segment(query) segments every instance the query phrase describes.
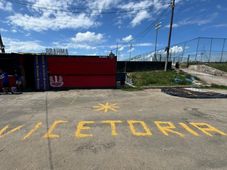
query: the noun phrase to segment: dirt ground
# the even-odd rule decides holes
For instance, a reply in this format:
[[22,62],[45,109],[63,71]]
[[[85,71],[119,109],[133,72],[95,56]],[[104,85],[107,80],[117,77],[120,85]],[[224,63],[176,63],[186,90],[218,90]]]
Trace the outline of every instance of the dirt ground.
[[7,170],[113,170],[132,170],[136,169],[173,170],[191,169],[202,170],[212,169],[223,170],[227,169],[227,99],[189,99],[170,96],[157,89],[149,89],[145,90],[132,92],[119,90],[76,90],[57,92],[48,92],[26,93],[19,95],[0,95],[0,170]]
[[211,85],[212,84],[227,86],[227,73],[224,72],[208,66],[204,65],[191,65],[190,67],[186,69],[181,69],[185,72],[189,74],[197,77],[204,82]]

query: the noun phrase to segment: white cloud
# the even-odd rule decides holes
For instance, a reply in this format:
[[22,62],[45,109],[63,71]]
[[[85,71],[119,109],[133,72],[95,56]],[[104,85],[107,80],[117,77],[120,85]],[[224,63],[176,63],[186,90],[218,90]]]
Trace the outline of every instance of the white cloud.
[[[159,14],[163,8],[164,9],[166,8],[170,5],[164,1],[160,0],[143,0],[139,2],[131,2],[124,4],[119,4],[119,6],[118,7],[123,10],[131,12],[126,15],[127,18],[131,19],[131,25],[134,27],[140,24],[143,20],[150,19],[151,17],[151,16]],[[118,23],[124,23],[119,21],[118,21]],[[121,17],[124,19],[125,17],[126,16]]]
[[87,0],[83,1],[79,0],[66,0],[62,1],[56,0],[27,0],[31,4],[26,7],[30,12],[27,14],[18,12],[8,17],[8,21],[11,25],[21,27],[25,30],[30,30],[39,32],[43,31],[52,30],[57,31],[55,30],[70,29],[76,29],[80,28],[87,29],[93,27],[99,26],[101,24],[96,21],[99,15],[103,10],[111,8],[117,4],[121,0]]
[[[36,7],[53,7],[56,9],[67,9],[70,5],[71,4],[73,3],[73,0],[66,0],[62,1],[56,0],[29,0],[27,1],[33,4],[32,6],[35,10]],[[53,5],[54,3],[54,6]]]
[[35,41],[22,41],[17,39],[9,38],[6,37],[2,39],[6,48],[6,52],[18,52],[29,53],[27,52],[35,53],[39,53],[44,52],[47,47],[54,48],[59,48],[63,47],[67,49],[72,49],[72,51],[76,49],[95,50],[98,48],[94,45],[94,46],[84,43],[85,44],[79,44],[72,41],[64,42],[53,42],[52,45],[48,46],[44,45],[39,41],[33,40]]
[[81,14],[74,16],[74,15],[63,12],[58,12],[60,13],[55,13],[54,18],[47,16],[44,14],[38,17],[30,16],[26,14],[20,14],[18,13],[12,16],[8,17],[9,21],[10,24],[24,28],[26,30],[42,31],[51,30],[57,30],[69,28],[75,29],[80,28],[89,28],[98,24],[90,18],[85,14]]
[[144,20],[149,18],[150,16],[147,11],[140,11],[140,12],[136,14],[135,18],[131,21],[132,26],[134,27],[138,25]]
[[7,38],[7,37],[3,39],[6,50],[6,52],[25,52],[23,53],[30,52],[43,52],[41,51],[45,49],[45,47],[38,41],[22,41],[17,39]]
[[141,47],[154,46],[154,44],[152,43],[136,43],[138,44],[134,44],[134,46]]
[[170,48],[170,52],[173,53],[179,53],[183,52],[183,47],[181,46],[174,46]]
[[124,50],[124,46],[123,46],[119,48],[118,51],[123,51]]
[[165,8],[169,5],[167,3],[163,3],[163,1],[159,0],[142,0],[144,1],[136,2],[130,2],[126,4],[121,5],[123,4],[118,5],[120,6],[118,7],[122,9],[129,10],[140,11],[142,8],[143,10],[153,7],[154,10],[157,11],[161,9]]
[[31,33],[26,33],[25,36],[27,37],[31,36]]
[[92,11],[93,9],[93,13],[97,13],[96,14],[101,12],[106,9],[109,9],[115,6],[116,6],[116,4],[121,0],[92,0],[94,1],[88,0],[87,2],[88,6]]
[[222,28],[227,27],[227,24],[215,24],[217,25],[213,25],[213,27],[218,28]]
[[[118,20],[115,24],[120,25],[124,24],[125,23],[121,20],[127,19],[130,19],[132,27],[134,27],[142,23],[142,21],[149,19],[149,20],[157,18],[162,11],[163,13],[163,10],[168,8],[170,4],[170,1],[162,0],[140,0],[142,1],[137,1],[125,3],[120,3],[118,6],[119,9],[126,11],[128,11],[128,13],[122,16],[120,16],[119,15]],[[179,4],[183,2],[183,0],[176,0],[175,4]]]
[[69,40],[71,41],[63,42],[53,42],[53,47],[56,48],[61,47],[63,46],[64,48],[71,49],[80,49],[91,50],[95,50],[96,48],[96,46],[93,46],[85,43],[83,44],[73,42],[75,41]]
[[132,35],[128,35],[130,36],[127,36],[123,38],[122,37],[122,41],[127,42],[129,42],[133,40],[133,36]]
[[[174,54],[178,53],[182,53],[184,49],[184,47],[180,46],[176,46],[178,45],[171,47],[170,49],[170,53],[174,53]],[[160,53],[158,54],[166,54],[167,52],[163,49],[156,52]],[[155,52],[151,53],[151,54],[155,54],[153,53]]]
[[79,32],[73,37],[67,41],[63,42],[54,42],[53,45],[54,46],[56,47],[63,46],[66,48],[73,49],[80,49],[91,50],[95,50],[102,47],[103,46],[99,45],[105,41],[105,38],[103,34],[99,33],[97,33],[88,31],[86,32]]
[[[211,23],[218,15],[218,13],[214,13],[210,15],[209,15],[204,18],[204,17],[191,18],[187,18],[178,22],[174,23],[173,26],[173,27],[177,28],[178,27],[189,25],[195,25],[200,26]],[[164,26],[167,28],[169,28],[169,25]]]
[[[179,27],[181,25],[178,23],[174,23],[173,26],[175,28]],[[164,28],[169,28],[171,26],[168,24],[164,26],[166,27]]]
[[81,32],[80,32],[75,35],[76,36],[72,38],[73,41],[77,43],[98,43],[103,42],[104,38],[104,35],[100,33],[97,33],[88,31],[83,33]]
[[56,0],[30,0],[28,1],[32,4],[27,6],[27,10],[31,11],[28,14],[24,13],[20,13],[18,12],[8,17],[8,22],[12,25],[21,27],[26,30],[31,30],[40,32],[41,31],[51,30],[72,29],[84,28],[86,29],[88,28],[97,26],[98,24],[95,20],[95,18],[88,14],[85,10],[80,13],[74,13],[74,11],[70,10],[73,7],[77,7],[73,4],[78,4],[79,1],[82,5],[83,3],[82,1],[74,0],[66,0],[62,1]]
[[3,28],[0,28],[0,33],[3,32],[7,32],[9,31]]
[[[151,18],[151,16],[159,14],[161,10],[168,7],[168,3],[163,0],[144,0],[137,2],[126,2],[118,0],[66,0],[62,1],[58,0],[27,0],[29,5],[22,7],[26,10],[17,10],[17,12],[13,13],[9,16],[7,18],[8,23],[14,26],[20,27],[28,31],[36,31],[38,32],[50,30],[75,29],[80,29],[78,28],[86,29],[102,25],[97,20],[102,17],[101,11],[102,12],[106,10],[117,11],[126,11],[130,12],[123,15],[120,12],[117,16],[121,18],[116,22],[119,26],[125,23],[120,20],[131,19],[131,25],[134,27],[138,25],[143,21]],[[0,9],[7,10],[12,10],[12,3],[8,2],[5,0],[0,0]],[[183,0],[176,0],[181,1]]]
[[14,33],[17,33],[17,30],[15,29],[10,30]]
[[129,53],[135,51],[135,50],[134,46],[133,48],[129,49],[127,52]]
[[13,10],[12,7],[12,3],[10,2],[4,1],[6,0],[1,0],[0,3],[0,10],[8,11],[12,11]]

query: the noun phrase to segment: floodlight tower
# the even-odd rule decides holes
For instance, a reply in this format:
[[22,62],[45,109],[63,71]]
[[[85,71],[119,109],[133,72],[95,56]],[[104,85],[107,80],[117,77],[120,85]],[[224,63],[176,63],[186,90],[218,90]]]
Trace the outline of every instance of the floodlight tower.
[[154,57],[157,62],[157,46],[158,36],[158,32],[161,27],[161,22],[160,22],[156,24],[155,27],[156,33],[155,46],[155,52]]

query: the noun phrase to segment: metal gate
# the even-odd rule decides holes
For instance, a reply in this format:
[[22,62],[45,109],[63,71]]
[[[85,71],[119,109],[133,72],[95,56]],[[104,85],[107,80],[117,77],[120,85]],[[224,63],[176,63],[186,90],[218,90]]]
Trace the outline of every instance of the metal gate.
[[36,56],[35,58],[35,62],[33,63],[35,63],[34,70],[35,68],[34,74],[35,72],[35,78],[36,90],[48,90],[48,80],[47,63],[47,57],[45,56]]

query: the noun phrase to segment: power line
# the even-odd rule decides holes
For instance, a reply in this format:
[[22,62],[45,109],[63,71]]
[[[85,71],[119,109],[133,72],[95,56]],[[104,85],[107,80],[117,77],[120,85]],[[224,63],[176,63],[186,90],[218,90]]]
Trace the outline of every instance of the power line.
[[161,21],[162,18],[167,15],[168,10],[166,10],[169,8],[165,8],[167,9],[159,16],[159,18],[158,18],[145,28],[145,30],[140,34],[144,35],[139,37],[142,38],[146,35],[146,34],[150,32],[152,27],[155,27],[156,23],[160,21]]
[[156,32],[155,45],[155,51],[154,58],[157,62],[157,54],[156,56],[157,52],[157,48],[158,36],[158,32],[161,27],[161,22],[160,22],[156,24],[155,27]]
[[[97,11],[97,14],[113,14],[128,13],[139,12],[137,11],[148,10],[152,8],[153,7],[141,8],[136,8],[130,9],[133,11],[127,11],[129,10],[124,11],[123,9],[119,10],[119,8],[116,8],[115,11],[106,11],[100,12],[100,9],[94,9],[96,8],[91,9],[87,8],[90,10],[90,12],[85,10],[88,10],[85,8],[74,8],[70,10],[71,9],[60,9],[60,7],[58,6],[54,8],[52,7],[45,7],[36,5],[33,3],[27,1],[23,2],[19,0],[8,0],[19,5],[28,7],[29,6],[33,7],[34,8],[43,9],[53,11],[69,12],[74,13],[79,13],[77,14],[84,13],[95,14],[94,12],[92,13],[91,11]],[[129,44],[136,40],[144,38],[146,35],[147,34],[151,31],[150,28],[155,26],[155,23],[161,19],[168,11],[167,9],[169,8],[166,8],[166,11],[162,13],[161,14],[158,18],[146,27],[143,31],[139,33],[131,40],[123,44],[126,44],[124,45],[119,46],[116,48],[110,50],[112,51],[125,46],[127,44]],[[33,15],[29,10],[28,8],[29,13],[32,15]]]
[[[117,48],[119,48],[123,47],[128,44],[133,43],[131,42],[137,39],[138,41],[138,39],[142,39],[144,38],[146,34],[148,34],[151,30],[150,28],[154,27],[157,22],[158,21],[159,21],[165,16],[166,16],[168,11],[169,11],[167,7],[164,12],[160,14],[156,20],[155,20],[150,24],[142,31],[137,34],[136,35],[133,39],[129,41],[124,43],[124,45],[120,45],[119,47],[119,43]],[[112,48],[114,49],[111,49],[111,51],[116,50],[116,48]]]

